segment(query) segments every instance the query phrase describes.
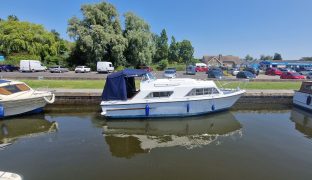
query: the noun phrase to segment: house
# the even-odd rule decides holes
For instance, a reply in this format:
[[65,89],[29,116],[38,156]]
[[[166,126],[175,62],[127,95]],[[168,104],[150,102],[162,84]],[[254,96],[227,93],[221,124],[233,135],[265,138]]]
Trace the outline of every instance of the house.
[[209,66],[214,66],[218,67],[220,66],[231,67],[235,67],[241,64],[242,63],[239,57],[235,56],[230,56],[232,55],[224,56],[221,55],[217,56],[204,56],[202,60],[202,62],[208,65]]

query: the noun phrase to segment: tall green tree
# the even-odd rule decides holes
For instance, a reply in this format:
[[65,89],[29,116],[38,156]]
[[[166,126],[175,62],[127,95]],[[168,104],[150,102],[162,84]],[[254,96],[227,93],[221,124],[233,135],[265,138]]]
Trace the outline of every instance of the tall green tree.
[[277,53],[275,53],[273,59],[274,60],[282,60],[282,58],[281,54]]
[[260,58],[260,60],[273,60],[273,57],[268,55],[261,55]]
[[194,49],[190,41],[188,40],[183,40],[183,41],[179,43],[179,56],[182,61],[187,64],[189,64],[193,59]]
[[51,32],[45,30],[43,26],[27,22],[16,21],[10,20],[5,21],[0,21],[0,52],[4,55],[9,56],[13,54],[25,54],[40,56],[43,61],[46,57],[51,55],[53,56],[58,54],[59,41],[56,40],[54,36]]
[[248,54],[247,54],[244,59],[244,60],[249,61],[255,60],[254,59],[254,58]]
[[168,58],[170,62],[178,62],[179,60],[179,46],[174,36],[172,36],[171,39],[171,45],[170,43]]
[[9,15],[7,18],[8,21],[19,21],[19,18],[15,15]]
[[127,61],[128,65],[135,66],[146,65],[150,65],[152,61],[152,57],[154,56],[155,52],[155,44],[153,39],[153,35],[150,30],[150,27],[145,21],[134,14],[130,12],[129,12],[124,15],[125,19],[125,26],[124,35],[127,40],[128,44],[125,54]]
[[155,62],[158,62],[165,59],[168,59],[169,48],[168,45],[168,37],[165,29],[163,29],[159,37],[157,38],[156,43],[156,50],[155,59],[154,57]]
[[94,65],[96,61],[110,61],[116,66],[126,64],[124,54],[127,44],[127,40],[123,37],[119,19],[118,13],[116,9],[112,4],[105,2],[99,2],[101,3],[83,5],[81,9],[83,16],[81,20],[76,17],[71,18],[68,23],[69,25],[67,30],[70,37],[76,40],[76,48],[80,48],[74,52],[81,52],[81,57],[86,59],[78,62],[83,62],[90,65]]

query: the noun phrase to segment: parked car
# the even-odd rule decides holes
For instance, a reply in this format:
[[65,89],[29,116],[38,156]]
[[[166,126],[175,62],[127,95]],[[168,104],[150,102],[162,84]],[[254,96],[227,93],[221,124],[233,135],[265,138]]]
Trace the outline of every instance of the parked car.
[[31,72],[46,71],[47,69],[47,67],[42,65],[40,61],[36,60],[21,60],[20,63],[20,71],[23,72]]
[[256,75],[257,77],[259,74],[259,69],[258,69],[251,67],[246,67],[246,69],[245,67],[243,71],[247,71],[251,72],[251,73]]
[[312,79],[312,72],[311,72],[307,74],[306,79]]
[[278,76],[282,75],[282,71],[278,70],[280,69],[274,68],[270,68],[266,70],[265,74],[268,75],[280,75]]
[[168,69],[170,70],[166,69],[164,72],[163,76],[166,78],[176,78],[176,71],[172,70]]
[[186,70],[186,74],[189,75],[196,75],[196,67],[192,65],[188,65],[190,66],[187,66]]
[[296,72],[287,72],[283,73],[280,77],[280,79],[305,79],[305,76],[302,75]]
[[172,67],[168,67],[170,68],[167,68],[167,70],[172,70],[176,72],[176,68]]
[[195,64],[196,66],[196,70],[195,68],[196,72],[207,72],[208,70],[208,66],[206,64],[202,63],[197,63]]
[[208,70],[207,72],[208,76],[208,78],[212,78],[221,79],[223,78],[223,72],[219,70],[213,69],[212,70]]
[[0,73],[2,71],[9,72],[18,71],[19,69],[20,68],[12,65],[1,65],[0,68]]
[[53,66],[49,68],[49,71],[52,73],[60,73],[69,72],[68,68],[60,66]]
[[228,70],[228,73],[234,76],[235,76],[239,73],[239,69],[237,68],[232,68]]
[[75,73],[87,73],[91,71],[91,69],[86,66],[77,66],[75,69]]
[[101,62],[97,62],[97,72],[100,73],[109,73],[114,71],[114,68],[111,62],[103,62],[99,61]]
[[282,73],[289,72],[297,72],[295,70],[288,68],[278,68]]
[[152,67],[146,66],[141,66],[140,69],[146,70],[148,72],[152,72],[153,71]]
[[252,79],[256,78],[256,75],[248,71],[243,71],[239,72],[236,76],[236,78],[243,79]]
[[221,68],[215,67],[210,67],[206,72],[207,75],[208,73],[208,72],[212,70],[217,71],[218,71],[223,74],[223,70]]

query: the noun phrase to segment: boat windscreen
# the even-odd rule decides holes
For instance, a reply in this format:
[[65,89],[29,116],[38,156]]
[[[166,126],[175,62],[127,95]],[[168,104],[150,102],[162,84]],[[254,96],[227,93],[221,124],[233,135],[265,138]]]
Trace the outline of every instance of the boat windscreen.
[[20,92],[25,91],[27,91],[31,89],[24,84],[16,84],[14,85],[9,85],[1,87],[0,88],[0,95],[9,95]]

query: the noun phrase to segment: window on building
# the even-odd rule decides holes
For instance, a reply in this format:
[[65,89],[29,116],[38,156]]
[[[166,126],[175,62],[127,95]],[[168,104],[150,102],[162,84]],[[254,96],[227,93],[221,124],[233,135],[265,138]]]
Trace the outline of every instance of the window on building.
[[173,93],[173,91],[166,91],[162,92],[151,92],[147,97],[146,95],[146,99],[155,98],[166,98],[170,97]]
[[197,89],[193,89],[185,96],[195,96],[206,95],[215,94],[219,94],[219,91],[215,88],[195,88]]

